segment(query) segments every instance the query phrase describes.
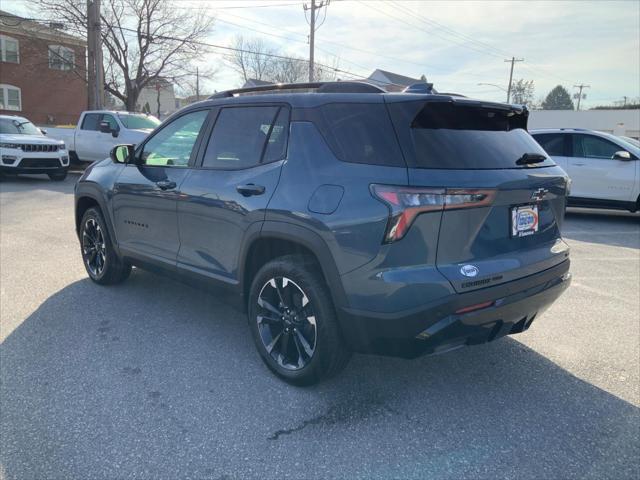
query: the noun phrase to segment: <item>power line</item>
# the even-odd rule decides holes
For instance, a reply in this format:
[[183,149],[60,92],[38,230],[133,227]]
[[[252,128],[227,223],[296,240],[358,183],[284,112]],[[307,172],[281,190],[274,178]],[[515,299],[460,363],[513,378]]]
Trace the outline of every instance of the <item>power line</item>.
[[[328,44],[335,45],[347,50],[364,53],[382,58],[389,59],[397,62],[414,65],[419,67],[432,69],[436,71],[442,71],[438,68],[434,68],[424,64],[424,63],[412,61],[389,55],[385,55],[374,51],[351,46],[348,46],[338,42],[327,40],[323,40],[323,44]],[[307,41],[308,35],[290,31],[267,23],[251,19],[234,14],[224,12],[224,15],[231,16],[252,23],[258,24],[285,31],[294,35],[305,37],[305,44]],[[324,51],[335,56],[335,54],[325,49]],[[229,24],[230,22],[222,20],[218,18],[218,21],[222,21]],[[237,24],[236,25],[242,28],[249,28]],[[347,63],[351,63],[357,65],[356,63],[345,60]],[[315,47],[319,50],[324,50],[319,47]]]
[[357,2],[382,14],[397,21],[428,34],[433,35],[446,41],[455,43],[460,46],[467,48],[476,52],[500,58],[502,58],[502,55],[477,48],[473,46],[464,43],[456,42],[435,32],[427,30],[418,25],[409,22],[402,18],[385,11],[373,6],[372,4],[367,4],[360,0],[356,0]]
[[501,56],[508,55],[510,54],[489,44],[476,39],[468,35],[459,32],[447,26],[432,19],[421,13],[419,13],[414,10],[406,8],[395,1],[387,1],[391,4],[408,13],[413,17],[420,19],[429,25],[439,29],[451,35],[470,43],[475,43],[481,47],[489,49]]

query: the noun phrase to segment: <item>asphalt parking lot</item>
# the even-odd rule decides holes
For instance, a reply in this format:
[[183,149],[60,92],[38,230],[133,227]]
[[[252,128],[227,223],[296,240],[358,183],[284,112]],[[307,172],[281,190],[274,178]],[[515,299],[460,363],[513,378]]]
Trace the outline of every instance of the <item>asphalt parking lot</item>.
[[62,184],[41,177],[5,179],[0,184],[0,479],[10,479],[339,478],[425,478],[638,479],[640,468],[640,215],[576,210],[568,213],[563,234],[572,248],[574,285],[525,333],[484,345],[411,361],[356,355],[342,375],[318,386],[301,389],[284,384],[269,373],[254,350],[244,317],[213,295],[137,269],[123,285],[102,288],[91,283],[85,275],[73,226],[73,185],[78,176],[72,175]]

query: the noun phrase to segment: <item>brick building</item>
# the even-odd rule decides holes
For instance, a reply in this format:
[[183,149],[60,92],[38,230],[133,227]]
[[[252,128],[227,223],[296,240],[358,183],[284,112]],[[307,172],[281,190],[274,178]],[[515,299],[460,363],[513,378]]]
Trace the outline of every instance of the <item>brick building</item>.
[[80,113],[87,108],[86,61],[86,41],[41,24],[29,21],[0,10],[0,114],[15,114],[23,116],[38,124],[60,124],[75,123]]

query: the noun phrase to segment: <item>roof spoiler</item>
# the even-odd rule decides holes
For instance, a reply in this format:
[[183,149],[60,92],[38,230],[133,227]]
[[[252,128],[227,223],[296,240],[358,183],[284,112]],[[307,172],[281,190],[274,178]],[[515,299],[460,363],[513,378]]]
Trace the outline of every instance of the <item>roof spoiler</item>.
[[439,93],[433,88],[433,83],[422,82],[418,82],[408,86],[403,90],[403,93],[427,94],[435,94]]
[[316,93],[386,93],[386,91],[377,86],[369,83],[356,81],[337,81],[333,82],[311,82],[303,83],[275,84],[244,88],[235,89],[219,92],[209,97],[209,99],[229,98],[238,95],[249,93],[276,93],[280,91],[303,90],[315,90]]

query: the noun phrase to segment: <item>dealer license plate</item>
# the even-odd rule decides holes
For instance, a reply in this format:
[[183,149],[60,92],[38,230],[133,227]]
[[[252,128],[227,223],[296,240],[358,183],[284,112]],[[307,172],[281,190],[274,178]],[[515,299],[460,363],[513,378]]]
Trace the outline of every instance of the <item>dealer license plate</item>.
[[511,235],[513,237],[523,237],[531,235],[539,231],[539,222],[538,205],[524,205],[526,206],[512,207],[511,210],[511,224],[512,228]]

